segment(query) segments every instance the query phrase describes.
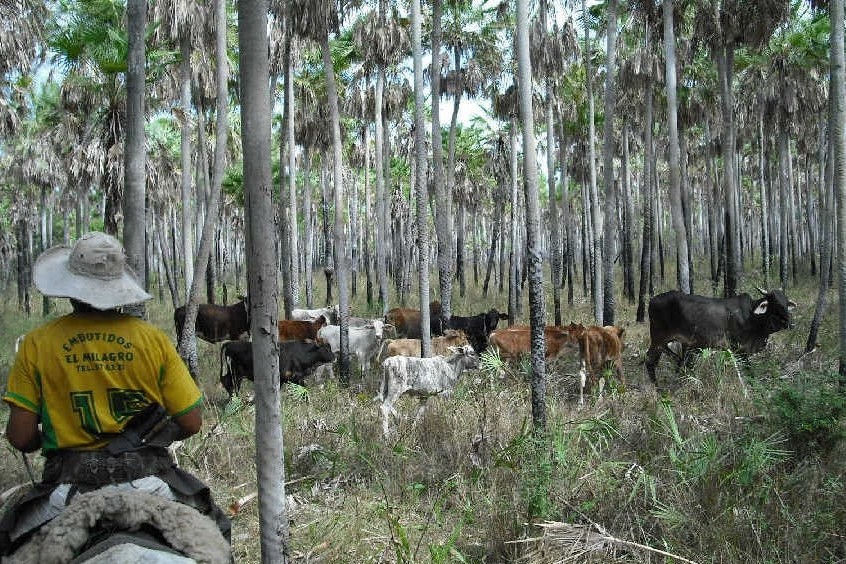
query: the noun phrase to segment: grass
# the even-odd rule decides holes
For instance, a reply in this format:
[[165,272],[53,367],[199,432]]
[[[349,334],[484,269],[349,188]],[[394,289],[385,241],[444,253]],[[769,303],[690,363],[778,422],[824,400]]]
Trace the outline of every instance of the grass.
[[[800,359],[813,309],[813,281],[787,292],[798,305],[795,328],[775,335],[765,351],[738,365],[725,352],[705,352],[683,375],[675,375],[671,362],[663,359],[657,370],[662,393],[655,393],[646,376],[642,358],[648,345],[647,325],[634,323],[634,307],[618,301],[618,324],[626,325],[625,390],[578,406],[577,361],[567,358],[549,365],[547,389],[548,430],[543,435],[531,432],[530,397],[524,366],[503,366],[494,358],[482,363],[482,370],[464,374],[453,396],[432,399],[419,425],[411,425],[417,400],[403,399],[396,406],[402,417],[389,441],[382,440],[380,413],[374,401],[375,374],[346,388],[332,381],[303,388],[287,387],[283,394],[284,447],[292,557],[295,562],[359,563],[370,562],[672,562],[671,554],[696,562],[842,562],[846,557],[846,495],[842,397],[832,385],[837,366],[835,314],[830,310],[820,334],[821,351]],[[204,431],[184,442],[179,463],[210,485],[219,504],[225,507],[255,491],[254,407],[247,399],[253,388],[245,382],[237,402],[229,403],[218,383],[218,347],[200,341],[201,385],[206,396]],[[237,562],[260,562],[258,503],[252,500],[240,508],[233,521],[233,549]],[[14,337],[41,323],[39,314],[27,319],[9,302],[0,305],[0,367],[5,375],[11,362]],[[505,297],[493,294],[485,301],[475,294],[454,300],[457,313],[475,313],[492,306],[505,310]],[[2,490],[28,479],[21,459],[10,454],[0,461]],[[173,335],[171,310],[156,301],[149,306],[149,320]],[[584,298],[572,308],[565,306],[564,321],[590,322],[591,306]],[[353,311],[365,313],[363,292],[353,300]],[[30,456],[37,470],[40,456]]]

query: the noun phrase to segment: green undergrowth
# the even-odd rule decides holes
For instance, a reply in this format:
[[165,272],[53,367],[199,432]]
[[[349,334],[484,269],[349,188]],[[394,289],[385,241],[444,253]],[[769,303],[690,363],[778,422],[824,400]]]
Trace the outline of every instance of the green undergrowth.
[[[592,395],[578,406],[578,363],[564,359],[547,366],[547,428],[533,430],[526,363],[507,364],[494,357],[484,357],[480,370],[463,374],[452,396],[432,398],[416,424],[417,399],[401,398],[388,438],[382,436],[381,412],[373,399],[378,373],[344,386],[335,381],[308,382],[306,387],[287,386],[281,391],[286,489],[292,562],[397,563],[588,562],[673,562],[672,554],[699,563],[752,562],[756,563],[843,562],[846,552],[842,523],[846,522],[846,451],[843,440],[846,399],[836,384],[836,353],[827,349],[803,357],[802,345],[813,306],[803,303],[797,313],[797,329],[776,334],[767,350],[746,360],[720,351],[702,351],[679,375],[666,358],[659,366],[657,391],[646,376],[642,358],[648,344],[646,324],[626,323],[625,384],[601,398]],[[204,428],[179,448],[180,464],[209,484],[219,504],[227,509],[242,500],[233,519],[233,549],[237,563],[261,561],[255,461],[257,450],[268,447],[255,442],[255,408],[249,382],[231,401],[219,385],[219,347],[200,342],[201,385],[206,397]],[[621,541],[590,551],[583,539],[555,544],[539,525],[568,524]],[[10,364],[14,337],[41,320],[11,315],[2,318],[6,338],[0,346],[0,364]],[[28,479],[22,460],[3,448],[1,490]],[[150,319],[173,334],[169,308],[157,305]],[[589,305],[582,302],[564,321],[589,322]],[[834,321],[829,319],[822,335],[831,335]],[[30,456],[37,472],[39,456]]]

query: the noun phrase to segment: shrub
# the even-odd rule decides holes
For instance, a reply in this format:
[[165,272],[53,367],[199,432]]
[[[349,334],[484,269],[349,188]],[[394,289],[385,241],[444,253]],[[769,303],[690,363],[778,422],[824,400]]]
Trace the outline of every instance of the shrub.
[[776,388],[766,400],[766,413],[770,414],[769,421],[787,436],[789,445],[800,459],[810,454],[827,455],[844,436],[842,421],[846,413],[846,395],[830,384],[836,381],[836,375],[821,375],[823,378],[811,378],[810,385],[797,384],[789,384]]

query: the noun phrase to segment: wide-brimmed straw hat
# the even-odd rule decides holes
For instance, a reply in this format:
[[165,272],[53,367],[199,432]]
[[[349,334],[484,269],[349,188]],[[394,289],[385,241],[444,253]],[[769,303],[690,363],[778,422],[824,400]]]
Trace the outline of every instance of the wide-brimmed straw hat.
[[71,247],[61,245],[50,248],[39,256],[34,266],[34,282],[39,291],[46,296],[72,298],[88,304],[97,309],[105,310],[149,300],[153,297],[141,287],[134,272],[126,263],[125,251],[120,242],[112,236],[99,232],[92,232],[84,235]]

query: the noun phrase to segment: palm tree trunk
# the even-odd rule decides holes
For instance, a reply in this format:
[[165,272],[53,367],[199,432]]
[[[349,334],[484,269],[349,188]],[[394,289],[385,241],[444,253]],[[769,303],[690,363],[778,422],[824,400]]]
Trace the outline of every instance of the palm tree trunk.
[[515,323],[519,315],[518,306],[519,262],[518,222],[517,218],[519,203],[518,178],[518,151],[517,122],[516,118],[512,118],[510,127],[511,185],[510,245],[508,314],[510,322]]
[[[835,214],[835,197],[832,171],[834,143],[829,143],[827,152],[828,162],[824,174],[820,174],[820,215],[821,221],[819,286],[814,316],[810,325],[809,334],[806,342],[805,353],[810,352],[817,347],[819,329],[826,311],[828,303],[828,292],[831,281],[831,272],[829,265],[831,261],[833,232],[836,221]],[[829,121],[833,118],[833,104],[829,103]]]
[[678,123],[677,113],[678,109],[676,86],[676,72],[675,39],[673,28],[673,0],[663,0],[664,47],[665,57],[665,80],[667,97],[669,146],[669,182],[670,208],[676,241],[677,278],[680,291],[687,294],[691,293],[688,240],[683,211],[680,180],[680,153]]
[[[652,257],[653,233],[652,202],[653,198],[652,189],[652,168],[654,164],[653,151],[653,94],[652,79],[647,79],[644,88],[645,109],[644,124],[644,152],[645,150],[643,177],[643,227],[640,266],[640,279],[636,322],[645,322],[647,300],[647,294],[652,286]],[[647,29],[646,36],[647,48],[649,43],[649,33]]]
[[206,270],[209,262],[219,211],[219,206],[225,162],[225,153],[228,134],[228,83],[229,71],[227,63],[226,40],[226,9],[224,0],[216,0],[215,5],[216,30],[215,35],[217,69],[216,74],[216,138],[213,169],[211,184],[211,191],[194,268],[195,273],[186,307],[186,314],[179,349],[182,357],[195,379],[199,378],[199,368],[195,336],[196,317],[199,305],[200,284],[206,279]]
[[[452,185],[445,185],[442,138],[440,121],[441,38],[441,15],[442,9],[441,0],[432,0],[432,24],[431,39],[432,55],[430,87],[431,91],[432,137],[432,178],[435,200],[434,205],[436,233],[437,237],[437,256],[440,298],[444,323],[451,317],[452,270],[453,260],[452,242],[453,238],[452,199]],[[421,308],[425,307],[421,302]]]
[[770,211],[769,206],[767,180],[765,176],[765,144],[763,121],[763,112],[760,112],[758,122],[759,146],[759,161],[758,166],[760,189],[761,213],[761,233],[762,267],[763,276],[765,284],[769,284],[770,264],[771,258],[769,252],[770,241],[769,220]]
[[267,10],[264,2],[242,0],[238,6],[242,132],[245,195],[247,216],[247,245],[250,255],[248,273],[256,399],[255,427],[257,444],[262,446],[256,450],[256,465],[259,500],[259,518],[262,562],[287,563],[289,556],[289,533],[285,491],[284,440],[282,429],[277,328],[278,308],[276,301],[278,264],[273,237],[268,238],[267,226],[273,223],[270,159],[270,106],[268,82]]
[[789,228],[788,215],[790,212],[788,199],[787,148],[788,141],[786,128],[782,125],[779,129],[778,138],[779,172],[779,197],[781,208],[780,212],[781,224],[779,240],[779,274],[781,287],[786,289],[788,282],[789,240],[788,226]]
[[375,89],[375,157],[376,189],[375,200],[377,220],[375,224],[376,256],[376,267],[379,290],[379,301],[382,307],[382,315],[386,314],[388,310],[388,283],[385,241],[390,230],[387,222],[387,198],[384,173],[386,165],[384,151],[383,93],[385,80],[385,71],[381,64],[378,71]]
[[348,383],[350,379],[349,342],[349,313],[350,291],[348,283],[349,267],[346,259],[344,225],[344,200],[343,177],[342,146],[340,130],[340,119],[334,69],[328,35],[328,30],[324,35],[322,44],[324,71],[325,75],[332,133],[332,142],[334,169],[333,175],[335,216],[334,223],[334,240],[335,274],[337,282],[340,314],[340,331],[339,376],[341,382]]
[[191,99],[191,68],[190,64],[191,52],[190,38],[186,34],[180,42],[181,55],[180,70],[180,106],[185,119],[181,125],[181,167],[182,241],[182,249],[185,260],[185,298],[187,302],[193,278],[193,262],[187,258],[193,256],[194,251],[192,202],[191,131],[187,117],[191,115],[192,106]]
[[526,219],[529,266],[529,289],[531,340],[531,359],[532,417],[535,430],[542,433],[546,427],[545,393],[546,385],[545,346],[544,330],[545,324],[545,309],[543,287],[543,270],[539,236],[540,214],[532,100],[532,73],[529,49],[528,0],[517,0],[517,56],[520,115],[523,127],[524,181],[524,189],[526,201]]
[[311,182],[311,149],[305,148],[303,155],[303,216],[305,241],[304,258],[304,267],[306,302],[306,307],[310,309],[314,307],[314,283],[313,279],[314,265],[314,244],[315,240],[314,227],[314,220],[312,208],[312,194],[313,188]]
[[[605,209],[609,210],[608,215],[603,221],[601,213],[596,214],[599,219],[599,225],[603,227],[601,262],[603,272],[598,281],[603,283],[603,316],[598,320],[600,325],[613,324],[615,319],[614,265],[616,253],[616,229],[615,213],[617,206],[614,172],[614,146],[615,142],[613,117],[615,112],[616,97],[615,80],[616,39],[617,33],[617,0],[609,0],[607,4],[607,35],[606,50],[607,54],[605,91],[604,96],[604,143],[603,148]],[[597,226],[597,233],[601,232]]]
[[[146,151],[144,126],[145,122],[145,67],[146,55],[144,38],[147,16],[147,7],[146,0],[127,0],[127,16],[129,48],[126,81],[127,105],[125,149],[124,212],[124,246],[128,263],[134,270],[141,286],[147,288],[146,271]],[[146,316],[146,308],[143,302],[124,308],[127,312],[142,318]]]
[[632,236],[632,226],[634,222],[634,203],[631,194],[631,176],[629,164],[630,153],[629,141],[630,133],[628,120],[624,120],[623,131],[623,157],[621,163],[622,168],[621,175],[623,179],[623,189],[622,187],[624,218],[622,232],[622,252],[624,287],[624,295],[630,303],[634,303],[635,299],[634,280],[634,256]]
[[600,208],[596,175],[595,138],[595,117],[592,80],[592,70],[590,64],[590,53],[591,49],[589,25],[587,25],[587,18],[586,1],[582,0],[582,9],[585,20],[585,52],[586,84],[588,104],[588,124],[589,128],[588,143],[588,153],[590,177],[590,183],[589,187],[592,235],[592,252],[593,278],[592,283],[594,314],[595,320],[598,325],[603,326],[604,298],[602,250],[603,246],[602,231],[602,216]]
[[431,356],[431,347],[429,297],[429,275],[427,214],[428,196],[426,182],[426,152],[424,130],[424,92],[422,54],[422,22],[420,0],[411,0],[412,45],[415,105],[414,114],[414,150],[416,158],[415,181],[416,194],[419,261],[419,297],[421,316],[421,353],[423,357]]
[[733,44],[720,46],[715,55],[717,60],[722,119],[722,134],[721,143],[725,169],[723,177],[725,193],[725,225],[724,229],[725,247],[725,277],[724,296],[729,297],[737,295],[737,286],[740,266],[740,251],[737,238],[737,223],[738,219],[737,204],[737,188],[734,153],[735,141],[732,83],[732,73],[734,54]]
[[[286,136],[287,140],[284,144],[287,155],[287,172],[289,213],[288,230],[290,234],[290,244],[288,249],[290,267],[289,284],[284,286],[285,279],[283,275],[283,296],[286,300],[286,316],[290,316],[289,307],[294,309],[299,303],[300,272],[299,263],[300,258],[297,213],[295,139],[294,73],[291,47],[292,33],[286,33],[284,60],[284,84],[285,92],[284,127],[279,136]],[[284,189],[280,186],[280,193]]]
[[[549,253],[551,262],[550,276],[553,295],[554,325],[562,325],[560,292],[561,266],[561,256],[559,248],[560,238],[560,232],[559,215],[557,203],[557,193],[554,172],[547,175],[548,184],[550,239]],[[547,152],[547,171],[555,171],[555,147],[553,113],[553,106],[551,98],[553,86],[548,78],[546,82],[547,98],[545,109],[546,117]]]
[[844,31],[843,27],[844,13],[843,0],[831,0],[829,9],[832,29],[830,47],[831,74],[830,85],[831,123],[829,127],[833,146],[833,173],[834,189],[837,200],[837,217],[842,219],[838,222],[837,228],[839,295],[840,310],[839,315],[839,382],[842,390],[846,385],[846,221],[842,221],[846,216],[846,109],[843,104],[846,97],[846,73],[844,57]]

